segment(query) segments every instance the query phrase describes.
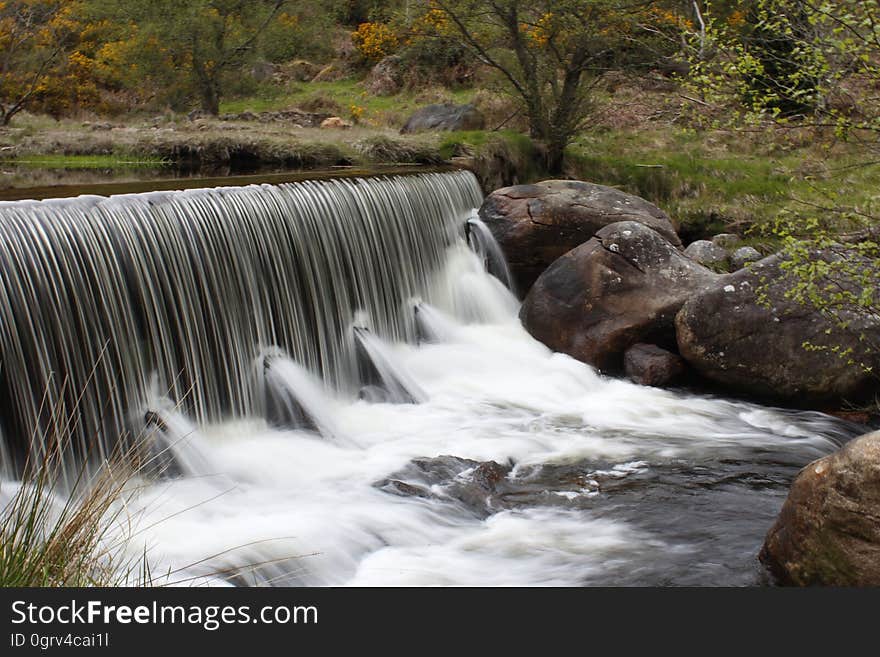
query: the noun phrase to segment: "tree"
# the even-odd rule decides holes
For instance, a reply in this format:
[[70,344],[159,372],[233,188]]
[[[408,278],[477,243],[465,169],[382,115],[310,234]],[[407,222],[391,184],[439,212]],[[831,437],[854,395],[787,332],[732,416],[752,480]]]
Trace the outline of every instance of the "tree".
[[69,18],[79,3],[60,0],[8,0],[0,3],[0,123],[7,126],[14,116],[23,110],[38,97],[53,71],[70,51],[75,39],[75,32],[70,29]]
[[689,82],[707,101],[732,107],[739,105],[746,118],[752,121],[772,120],[792,128],[832,127],[840,137],[871,133],[873,142],[880,133],[880,107],[870,94],[861,93],[860,87],[875,84],[880,78],[880,2],[876,0],[830,2],[823,0],[741,0],[730,3],[704,3],[705,31],[699,36],[692,34],[691,58],[692,68]]
[[[818,138],[851,142],[866,166],[876,166],[880,148],[880,109],[875,90],[880,82],[880,2],[876,0],[747,0],[733,3],[703,4],[706,29],[702,35],[691,34],[692,71],[688,82],[705,104],[729,110],[729,128],[808,130]],[[880,324],[880,206],[876,201],[857,207],[848,202],[839,180],[833,175],[814,182],[815,199],[790,199],[795,202],[757,229],[767,231],[781,247],[792,300],[817,309],[842,329],[859,321]],[[857,367],[867,366],[833,345],[803,345],[809,349],[831,349]],[[861,340],[872,354],[880,351],[880,344],[873,343],[866,332]]]
[[239,72],[257,57],[259,41],[272,22],[280,16],[291,0],[189,0],[183,3],[173,0],[93,0],[92,5],[98,15],[124,27],[116,39],[105,47],[104,62],[108,70],[127,72],[129,85],[143,84],[144,78],[150,79],[156,88],[170,87],[184,97],[193,96],[197,98],[201,109],[213,115],[219,114],[220,102],[229,77]]
[[631,0],[433,0],[432,9],[442,37],[462,44],[481,62],[496,70],[521,102],[529,122],[531,137],[546,144],[549,170],[554,173],[562,171],[566,146],[585,123],[591,104],[591,91],[606,71],[623,68],[630,70],[654,66],[677,49],[677,41],[668,34],[680,19],[676,14],[664,10],[661,2]]

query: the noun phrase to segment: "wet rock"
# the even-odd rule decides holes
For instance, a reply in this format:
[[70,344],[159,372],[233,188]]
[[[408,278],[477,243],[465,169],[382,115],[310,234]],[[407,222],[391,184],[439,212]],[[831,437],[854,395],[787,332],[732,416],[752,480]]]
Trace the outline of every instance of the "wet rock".
[[627,349],[624,355],[624,368],[626,376],[632,381],[641,385],[660,387],[670,384],[680,377],[685,372],[685,363],[680,356],[655,345],[638,343]]
[[391,55],[384,58],[377,63],[371,70],[364,82],[365,87],[368,93],[380,96],[387,96],[395,94],[399,92],[401,88],[403,80],[402,59],[398,56]]
[[504,466],[494,461],[488,461],[479,464],[474,470],[472,477],[473,483],[482,489],[491,492],[495,492],[496,488],[506,477],[510,470],[510,466]]
[[511,186],[499,189],[487,196],[479,212],[480,217],[492,231],[507,259],[519,293],[524,296],[538,277],[559,257],[589,240],[603,227],[622,221],[636,221],[655,230],[676,248],[681,245],[672,221],[663,211],[645,200],[609,187],[580,181],[562,180],[548,180],[536,184]]
[[684,251],[685,255],[700,264],[716,271],[726,270],[729,264],[729,255],[726,249],[707,240],[699,240],[690,244]]
[[404,134],[435,130],[457,131],[462,130],[481,130],[485,128],[485,119],[481,112],[472,105],[459,105],[448,103],[429,105],[418,110],[407,120],[400,132]]
[[755,248],[748,246],[737,248],[734,252],[733,252],[730,259],[732,271],[737,271],[744,268],[747,265],[753,262],[756,262],[762,259],[761,255]]
[[562,352],[609,373],[623,370],[623,353],[635,344],[644,342],[671,347],[675,344],[674,319],[677,312],[690,297],[714,285],[719,276],[688,258],[656,231],[636,221],[625,221],[606,226],[597,232],[595,237],[559,258],[538,278],[521,307],[520,318],[531,335],[555,351]]
[[375,484],[377,488],[396,495],[447,500],[459,503],[480,517],[486,517],[507,507],[503,497],[506,478],[511,468],[493,461],[481,462],[448,455],[442,455],[437,457],[413,459],[404,469]]
[[402,472],[411,471],[418,479],[430,485],[447,483],[464,471],[477,466],[480,462],[449,455],[441,455],[436,457],[422,457],[413,459],[408,469]]
[[712,236],[711,242],[716,245],[728,251],[733,249],[742,242],[741,238],[737,234],[724,233]]
[[[724,278],[690,298],[675,317],[678,351],[693,368],[706,378],[738,391],[796,405],[828,404],[839,405],[845,400],[856,401],[880,391],[876,376],[862,367],[850,363],[850,359],[878,371],[880,358],[869,346],[880,343],[880,320],[869,313],[847,316],[848,326],[842,329],[811,306],[800,304],[787,298],[791,282],[782,268],[780,256],[771,256]],[[849,357],[840,357],[839,350],[849,351]]]
[[836,453],[813,462],[802,470],[792,485],[789,495],[775,524],[768,534],[760,555],[761,560],[782,583],[791,585],[880,586],[880,431],[853,440]]
[[390,478],[377,483],[376,487],[386,492],[403,497],[417,497],[427,499],[433,498],[434,496],[431,491],[421,486],[406,483],[397,479],[390,479]]

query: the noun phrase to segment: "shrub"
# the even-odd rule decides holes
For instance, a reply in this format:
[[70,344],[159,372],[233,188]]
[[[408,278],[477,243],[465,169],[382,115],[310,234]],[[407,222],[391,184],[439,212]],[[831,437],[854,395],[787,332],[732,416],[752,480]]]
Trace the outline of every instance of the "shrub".
[[398,50],[400,43],[398,36],[389,24],[367,22],[359,25],[357,30],[352,33],[352,39],[360,56],[368,63],[374,63],[389,55],[393,54]]

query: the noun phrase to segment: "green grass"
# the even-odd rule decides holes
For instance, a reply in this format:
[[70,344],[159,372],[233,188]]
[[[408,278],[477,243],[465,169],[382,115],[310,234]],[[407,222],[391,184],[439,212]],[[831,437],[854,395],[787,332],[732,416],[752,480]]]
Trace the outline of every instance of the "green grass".
[[447,160],[459,154],[464,148],[469,147],[473,150],[478,150],[485,147],[490,141],[503,140],[515,150],[522,153],[530,153],[533,145],[531,140],[525,135],[514,131],[505,130],[499,131],[454,131],[441,133],[439,144],[440,152]]
[[6,480],[0,484],[5,487],[17,486],[13,491],[4,490],[8,501],[0,507],[0,587],[111,586],[137,582],[144,584],[150,579],[146,560],[125,556],[122,543],[111,529],[124,514],[127,482],[134,472],[126,455],[115,456],[90,477],[85,468],[70,474],[64,469],[63,444],[56,441],[42,458],[28,463],[18,485]]
[[168,161],[160,158],[143,155],[74,155],[49,154],[45,155],[24,156],[0,159],[0,164],[5,165],[46,169],[115,169],[138,168],[155,168],[169,165]]
[[815,210],[809,204],[828,206],[830,197],[836,196],[850,205],[862,208],[875,204],[880,183],[880,167],[860,166],[860,152],[847,144],[837,144],[830,147],[809,143],[790,145],[741,134],[703,132],[667,128],[663,129],[587,133],[576,139],[568,151],[571,174],[579,178],[620,188],[654,202],[680,221],[685,236],[691,239],[729,230],[741,233],[766,224],[783,212],[794,213]]

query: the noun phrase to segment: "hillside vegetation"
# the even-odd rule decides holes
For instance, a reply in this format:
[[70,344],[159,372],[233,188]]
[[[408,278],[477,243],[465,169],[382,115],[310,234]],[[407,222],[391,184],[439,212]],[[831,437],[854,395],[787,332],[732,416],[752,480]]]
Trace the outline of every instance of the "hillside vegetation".
[[[788,0],[754,0],[692,3],[675,0],[643,3],[635,14],[616,1],[596,0],[485,3],[424,0],[319,2],[200,0],[189,3],[91,0],[11,0],[0,2],[0,42],[5,54],[0,70],[0,186],[22,186],[56,178],[47,169],[109,170],[122,180],[143,168],[165,177],[176,170],[235,172],[393,163],[426,164],[453,162],[473,168],[487,188],[548,177],[575,177],[624,188],[662,206],[680,221],[688,239],[728,229],[748,233],[757,244],[778,238],[780,216],[797,225],[830,219],[849,228],[876,216],[877,53],[873,43],[876,3],[813,4]],[[473,104],[485,118],[485,130],[399,135],[400,127],[417,108],[436,103]],[[291,111],[338,117],[351,128],[321,129],[283,116]],[[552,150],[564,143],[564,162],[555,161]],[[577,105],[575,118],[560,113],[564,105]],[[485,29],[475,29],[477,15],[485,17]]]

